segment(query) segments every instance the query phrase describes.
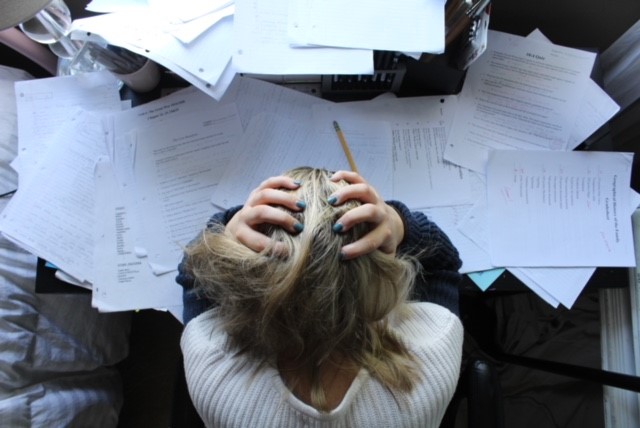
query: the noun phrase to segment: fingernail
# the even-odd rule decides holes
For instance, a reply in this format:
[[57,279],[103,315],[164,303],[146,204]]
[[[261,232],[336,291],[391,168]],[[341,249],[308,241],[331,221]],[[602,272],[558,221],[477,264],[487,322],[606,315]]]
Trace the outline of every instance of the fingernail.
[[302,184],[302,181],[298,180],[294,180],[294,185],[299,186],[303,185]]
[[331,205],[335,205],[337,202],[337,198],[336,196],[332,196],[328,198],[327,202]]
[[335,223],[332,228],[333,231],[337,233],[340,233],[343,229],[343,225],[340,223]]
[[305,209],[307,205],[306,204],[304,201],[301,200],[296,202],[296,205],[298,208]]
[[294,230],[299,233],[300,232],[304,229],[304,225],[300,223],[296,223],[294,226]]
[[340,255],[340,259],[341,261],[345,261],[346,260],[346,256],[344,252],[341,252]]

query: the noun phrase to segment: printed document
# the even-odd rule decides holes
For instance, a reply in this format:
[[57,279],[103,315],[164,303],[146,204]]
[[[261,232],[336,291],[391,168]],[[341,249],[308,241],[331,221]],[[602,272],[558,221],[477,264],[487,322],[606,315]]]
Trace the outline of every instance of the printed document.
[[490,150],[565,150],[583,98],[595,57],[594,53],[558,46],[544,42],[490,30],[487,51],[470,66],[459,99],[459,109],[456,115],[445,153],[445,159],[483,174]]
[[599,266],[620,267],[634,266],[635,262],[629,207],[631,169],[633,154],[616,152],[492,151],[487,167],[487,195],[491,257],[494,266],[518,267],[587,267]]
[[479,176],[474,172],[444,160],[445,146],[457,105],[457,96],[427,96],[406,98],[384,97],[368,101],[320,104],[313,105],[314,119],[316,123],[357,119],[369,121],[388,122],[393,135],[388,142],[393,148],[393,198],[400,200],[413,209],[425,207],[446,206],[474,203],[479,192],[484,192],[484,184]]
[[171,307],[182,301],[182,288],[175,281],[175,275],[171,273],[158,276],[154,275],[145,258],[137,254],[136,247],[137,228],[136,213],[128,206],[121,187],[117,181],[110,161],[102,159],[97,163],[95,174],[95,188],[100,197],[96,199],[96,226],[94,259],[95,273],[92,286],[92,305],[103,312],[133,310],[152,308],[156,309]]
[[79,108],[94,111],[107,111],[114,112],[122,109],[118,88],[118,81],[111,73],[105,71],[92,73],[83,73],[72,76],[55,77],[15,82],[17,107],[19,155],[11,164],[19,173],[20,186],[24,184],[40,162],[45,152],[60,128],[60,124],[65,122],[72,112]]
[[238,114],[233,104],[215,106],[216,108],[180,117],[180,127],[171,121],[161,123],[151,128],[146,128],[137,132],[136,151],[134,168],[136,196],[144,228],[142,240],[155,274],[160,274],[175,270],[182,256],[183,249],[205,225],[214,210],[210,202],[211,193],[219,182],[226,167],[236,155],[236,143],[242,131]]
[[103,130],[97,117],[83,110],[76,110],[75,114],[67,118],[65,126],[61,129],[52,146],[44,155],[41,165],[30,180],[14,196],[0,218],[0,229],[6,237],[32,253],[52,263],[81,282],[91,282],[93,273],[94,227],[94,207],[96,195],[94,184],[94,171],[95,163],[100,156],[106,155]]
[[[269,113],[261,113],[254,117],[238,145],[238,155],[227,168],[223,177],[212,198],[212,202],[219,207],[226,208],[241,204],[245,201],[250,192],[266,178],[280,174],[289,169],[301,166],[325,168],[330,170],[349,169],[347,160],[331,122],[327,122],[323,129],[316,128],[312,122],[302,123]],[[391,191],[391,147],[388,143],[391,133],[388,124],[375,122],[357,122],[345,121],[340,124],[361,173],[384,195],[389,195]]]
[[233,50],[233,66],[240,72],[268,74],[373,74],[373,51],[366,49],[348,49],[317,47],[299,48],[291,47],[287,38],[288,0],[274,0],[267,2],[260,0],[242,0],[236,2],[236,10],[234,18]]
[[445,47],[444,8],[444,0],[406,0],[392,4],[382,0],[353,0],[348,2],[337,0],[327,0],[320,2],[309,0],[290,0],[289,33],[296,42],[308,46],[327,46],[347,48],[358,48],[406,52],[419,52],[442,53]]

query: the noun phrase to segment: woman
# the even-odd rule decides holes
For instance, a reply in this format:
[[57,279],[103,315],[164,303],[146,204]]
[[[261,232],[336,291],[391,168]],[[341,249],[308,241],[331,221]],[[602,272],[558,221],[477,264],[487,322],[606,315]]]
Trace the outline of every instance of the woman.
[[[188,247],[177,279],[185,288],[185,330],[181,341],[188,387],[197,411],[208,426],[238,427],[347,426],[352,427],[438,426],[456,387],[460,366],[463,328],[456,315],[460,260],[456,251],[444,233],[421,213],[411,213],[402,203],[382,201],[375,190],[357,173],[342,171],[332,174],[320,169],[300,168],[267,180],[252,192],[244,205],[213,217],[204,233]],[[410,297],[431,302],[409,302]]]

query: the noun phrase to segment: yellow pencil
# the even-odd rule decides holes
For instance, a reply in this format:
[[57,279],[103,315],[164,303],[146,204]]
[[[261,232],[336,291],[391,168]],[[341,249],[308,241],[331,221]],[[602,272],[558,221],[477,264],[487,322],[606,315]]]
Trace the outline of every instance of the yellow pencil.
[[347,143],[343,133],[338,125],[337,121],[333,121],[333,124],[338,137],[351,169],[354,172],[359,173],[354,160]]

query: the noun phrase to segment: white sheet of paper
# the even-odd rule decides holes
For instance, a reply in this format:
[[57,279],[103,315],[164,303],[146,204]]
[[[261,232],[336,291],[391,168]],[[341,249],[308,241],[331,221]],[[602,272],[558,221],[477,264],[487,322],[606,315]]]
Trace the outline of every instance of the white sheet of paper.
[[369,121],[406,122],[425,122],[444,123],[448,131],[453,119],[457,106],[457,95],[438,96],[406,97],[397,98],[393,93],[387,92],[371,100],[333,103],[331,102],[317,103],[312,106],[313,116],[317,122],[331,120],[344,117]]
[[[359,172],[369,183],[373,185],[384,199],[392,198],[393,189],[392,148],[388,143],[392,134],[391,128],[387,122],[382,122],[369,120],[338,118],[334,118],[339,124]],[[315,122],[316,133],[313,137],[319,141],[327,141],[330,145],[332,142],[340,148],[340,158],[332,162],[337,164],[341,163],[347,158],[343,150],[332,121]],[[327,165],[331,165],[332,159],[326,158]]]
[[392,123],[393,131],[393,142],[394,154],[393,159],[394,181],[393,197],[404,202],[411,208],[415,208],[431,206],[445,206],[467,204],[476,199],[478,192],[482,191],[484,184],[477,173],[444,160],[444,153],[447,140],[446,135],[446,128],[443,122],[438,123],[412,122],[396,123]]
[[408,0],[390,5],[389,1],[375,0],[356,0],[348,2],[333,0],[318,2],[310,0],[293,0],[296,6],[298,21],[291,25],[302,29],[306,44],[310,45],[397,51],[442,53],[445,47],[444,0]]
[[87,39],[87,33],[97,34],[113,45],[119,46],[146,57],[171,70],[213,97],[215,87],[229,64],[231,56],[233,17],[228,16],[220,20],[206,30],[188,45],[182,43],[163,29],[163,20],[147,8],[124,12],[107,14],[74,20],[72,38]]
[[590,80],[588,85],[585,88],[585,95],[583,101],[580,106],[579,112],[569,137],[568,149],[574,149],[614,116],[620,109],[619,105],[601,88],[594,82]]
[[8,67],[0,66],[0,194],[4,194],[12,191],[16,189],[18,184],[18,177],[16,172],[10,165],[17,154],[18,148],[18,140],[16,100],[14,86],[14,82],[18,80],[27,80],[33,77],[24,71]]
[[[262,113],[255,116],[246,131],[239,145],[239,155],[227,169],[212,198],[212,203],[224,208],[242,204],[253,189],[267,177],[278,175],[291,168],[302,166],[325,168],[334,170],[350,168],[331,121],[325,124],[324,128],[317,128],[311,121],[302,123],[269,113]],[[391,148],[386,142],[390,137],[391,132],[387,124],[382,122],[341,121],[340,125],[360,171],[381,194],[389,197],[391,190]]]
[[181,117],[179,127],[169,121],[137,132],[136,157],[134,169],[136,194],[144,225],[143,238],[150,262],[154,267],[154,273],[163,273],[175,269],[182,256],[183,249],[205,225],[213,210],[210,201],[212,191],[220,180],[223,171],[235,156],[237,140],[242,132],[240,121],[234,105],[229,104]]
[[147,6],[147,0],[91,0],[87,6],[86,5],[86,10],[99,13],[107,13],[123,11]]
[[82,110],[76,110],[75,114],[66,117],[65,124],[58,134],[53,146],[47,150],[39,167],[30,180],[14,196],[0,218],[0,229],[5,236],[30,252],[54,264],[80,281],[91,281],[93,274],[94,224],[94,206],[95,202],[94,171],[95,163],[100,156],[106,155],[104,132],[98,118],[90,113]]
[[445,154],[445,159],[483,174],[488,154],[492,149],[551,150],[566,150],[571,130],[574,125],[595,58],[594,53],[563,47],[500,32],[489,31],[487,51],[469,67],[463,88],[459,96],[459,104]]
[[19,171],[21,185],[27,181],[43,158],[43,154],[60,128],[61,123],[65,122],[71,112],[78,108],[95,111],[121,111],[121,105],[117,80],[110,72],[84,73],[71,76],[45,78],[15,82],[18,120],[19,152],[18,158],[11,165]]
[[373,51],[365,49],[307,48],[300,49],[290,47],[287,35],[287,23],[288,9],[287,0],[275,0],[268,2],[257,0],[238,0],[236,4],[236,10],[234,19],[233,54],[233,64],[239,72],[245,72],[263,74],[373,74]]
[[211,27],[223,18],[234,14],[235,10],[235,5],[232,4],[218,11],[204,15],[186,23],[176,24],[172,25],[170,24],[165,27],[165,30],[183,43],[189,44]]
[[633,266],[635,261],[629,212],[629,187],[633,154],[610,152],[493,151],[490,155],[487,170],[487,196],[492,263],[496,266],[517,267],[582,267],[605,266]]
[[446,135],[453,120],[457,104],[457,96],[436,96],[397,98],[388,95],[369,101],[321,104],[313,105],[315,123],[357,119],[372,121],[384,121],[390,123],[393,138],[390,142],[393,147],[393,198],[400,200],[412,208],[469,204],[474,202],[478,191],[483,191],[484,185],[476,174],[444,160],[444,146],[446,142]]
[[508,270],[518,279],[522,282],[537,295],[554,308],[558,308],[560,304],[559,300],[555,298],[530,277],[525,270],[516,268],[514,269],[509,268]]
[[304,123],[311,121],[313,117],[313,110],[316,105],[335,105],[332,102],[279,85],[261,80],[237,75],[220,102],[225,103],[235,103],[241,119],[243,129],[247,128],[252,118],[256,115],[263,112],[269,112],[293,121]]
[[531,288],[533,284],[541,289],[555,301],[570,309],[595,271],[596,267],[574,267],[536,268],[530,267],[528,268],[509,268],[510,272],[519,278],[524,278],[524,283]]
[[470,205],[459,205],[447,207],[437,207],[418,209],[433,221],[445,232],[459,252],[463,264],[460,270],[461,273],[475,272],[492,268],[489,258],[489,254],[469,238],[459,231],[458,227],[465,217],[472,206]]
[[[576,121],[569,135],[568,149],[574,149],[616,114],[620,109],[617,103],[596,83],[590,78],[585,88],[584,97],[580,105]],[[541,31],[537,29],[527,36],[528,39],[535,40],[551,43]]]
[[206,94],[193,87],[188,87],[162,98],[143,104],[131,109],[106,116],[103,118],[105,129],[109,130],[108,139],[109,154],[116,172],[116,176],[121,183],[133,185],[133,171],[135,147],[135,138],[128,140],[124,137],[137,129],[155,126],[162,122],[171,122],[175,127],[180,121],[182,116],[195,112],[216,108],[217,102]]
[[206,15],[211,14],[233,4],[233,0],[219,0],[202,2],[201,0],[182,0],[178,8],[174,0],[147,0],[147,2],[152,9],[160,12],[167,17],[180,22],[188,22]]
[[[541,289],[567,308],[571,308],[577,299],[595,270],[595,268],[588,267],[580,268],[533,268],[510,268],[509,270],[516,275],[521,275],[526,285],[533,289]],[[640,194],[630,189],[630,198],[629,215],[630,218],[640,203]]]
[[145,258],[137,257],[135,250],[137,221],[131,217],[137,215],[127,203],[120,186],[117,181],[110,161],[106,159],[97,163],[95,173],[96,194],[101,196],[96,201],[96,214],[100,216],[95,223],[95,244],[94,258],[95,273],[93,283],[92,306],[104,312],[146,309],[151,308],[165,308],[175,306],[182,302],[182,289],[175,281],[175,275],[169,274],[158,276],[154,275],[149,267]]

